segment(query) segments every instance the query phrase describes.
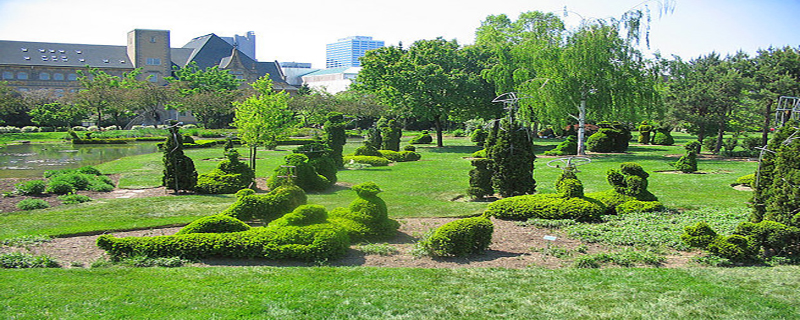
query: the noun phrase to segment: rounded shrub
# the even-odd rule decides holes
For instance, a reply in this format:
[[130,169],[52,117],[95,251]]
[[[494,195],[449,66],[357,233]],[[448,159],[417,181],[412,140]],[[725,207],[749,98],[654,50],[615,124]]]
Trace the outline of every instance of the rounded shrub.
[[537,194],[535,195],[527,195],[505,198],[489,204],[484,215],[491,216],[506,220],[519,220],[524,221],[532,218],[545,219],[572,219],[578,221],[595,221],[605,212],[606,208],[601,202],[587,197],[575,198],[565,198],[555,194]]
[[88,202],[93,200],[89,197],[85,195],[75,194],[67,194],[65,195],[58,196],[58,199],[62,201],[63,204],[74,204]]
[[327,178],[317,173],[314,167],[310,164],[307,156],[302,154],[290,154],[284,157],[285,164],[275,168],[272,175],[267,180],[267,185],[271,190],[281,186],[294,184],[306,191],[322,191],[330,187],[332,184]]
[[246,221],[254,219],[259,219],[263,221],[268,222],[278,218],[284,214],[290,212],[299,206],[307,203],[307,197],[303,189],[293,185],[287,185],[276,188],[267,194],[257,194],[251,189],[242,189],[235,194],[238,200],[220,214],[231,216],[240,220]]
[[486,153],[486,149],[481,149],[471,154],[471,157],[474,158],[485,158],[487,157]]
[[741,185],[751,187],[754,185],[755,179],[755,174],[749,174],[740,177],[736,179],[736,180],[732,185],[731,183],[732,186]]
[[225,233],[247,231],[251,227],[240,220],[230,216],[218,214],[197,219],[188,225],[182,228],[177,234],[204,233]]
[[58,194],[64,195],[62,194],[68,194],[74,192],[75,188],[69,183],[65,181],[50,181],[45,190],[49,193]]
[[269,227],[301,226],[306,226],[314,224],[327,223],[328,215],[326,209],[320,205],[301,205],[293,210],[292,212],[288,213],[282,217],[270,222]]
[[707,246],[708,251],[717,256],[728,259],[732,261],[744,261],[751,260],[755,255],[757,251],[757,246],[754,240],[751,238],[735,234],[727,236],[719,236]]
[[24,199],[19,202],[16,205],[17,208],[24,211],[39,209],[49,208],[50,206],[47,202],[41,199]]
[[16,193],[23,195],[40,195],[44,193],[46,189],[46,183],[42,180],[31,180],[27,181],[21,182],[14,185]]
[[402,159],[403,160],[400,162],[404,162],[417,161],[421,159],[421,154],[413,151],[403,151],[401,152],[400,152]]
[[352,241],[387,239],[395,235],[399,226],[398,222],[388,217],[388,211],[385,202],[377,194],[381,192],[380,188],[374,182],[366,182],[351,187],[359,197],[351,202],[348,208],[336,208],[330,212],[330,221],[346,230]]
[[700,248],[705,248],[711,243],[716,240],[718,236],[716,232],[705,222],[698,222],[696,225],[684,227],[684,232],[681,236],[682,241],[691,247]]
[[354,153],[355,156],[375,156],[379,157],[383,156],[381,152],[379,150],[367,145],[363,146],[357,147]]
[[740,235],[751,238],[755,241],[756,245],[762,248],[766,256],[779,255],[783,255],[795,253],[800,247],[800,228],[795,227],[772,221],[762,221],[758,223],[742,222],[736,229],[734,233]]
[[673,145],[674,143],[674,139],[671,135],[670,131],[660,130],[658,130],[654,135],[652,140],[652,144],[657,145]]
[[416,151],[416,147],[412,145],[407,145],[403,147],[403,151],[410,151],[414,152]]
[[75,172],[66,174],[59,175],[50,179],[51,183],[55,181],[61,181],[66,182],[73,186],[77,190],[87,190],[90,183],[89,175],[88,175]]
[[494,226],[490,219],[486,217],[481,216],[479,217],[465,218],[447,223],[436,229],[428,238],[421,241],[420,245],[432,256],[466,256],[480,253],[486,250],[491,243]]

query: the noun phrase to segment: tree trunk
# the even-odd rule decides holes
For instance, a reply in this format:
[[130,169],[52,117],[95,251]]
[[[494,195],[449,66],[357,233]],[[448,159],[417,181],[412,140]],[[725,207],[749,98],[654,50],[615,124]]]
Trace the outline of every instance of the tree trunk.
[[256,171],[256,159],[257,149],[257,145],[255,145],[250,147],[250,166],[253,171],[254,175]]
[[578,130],[578,146],[577,155],[581,156],[585,155],[585,126],[586,108],[586,104],[585,93],[582,97],[579,108],[579,115],[578,119],[579,123]]
[[762,146],[766,146],[768,143],[768,136],[770,129],[771,118],[772,114],[771,109],[772,100],[771,100],[766,103],[766,105],[764,117],[764,124],[762,134]]
[[434,123],[436,131],[437,139],[437,147],[443,147],[443,133],[442,129],[441,116],[437,114],[434,118]]
[[700,125],[698,129],[698,135],[697,139],[701,144],[702,146],[703,141],[705,138],[705,127],[704,125]]
[[720,125],[720,126],[717,133],[716,141],[713,154],[719,154],[722,146],[723,140],[723,136],[725,131],[723,125]]

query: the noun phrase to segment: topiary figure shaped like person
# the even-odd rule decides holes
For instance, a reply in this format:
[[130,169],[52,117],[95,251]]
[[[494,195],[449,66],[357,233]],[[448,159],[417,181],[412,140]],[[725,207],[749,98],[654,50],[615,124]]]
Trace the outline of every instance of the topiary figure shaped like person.
[[182,137],[179,133],[179,127],[177,123],[173,122],[168,129],[170,133],[164,147],[163,161],[164,165],[162,180],[162,185],[176,192],[183,190],[194,190],[197,182],[197,173],[192,159],[187,156],[183,153],[183,142]]
[[399,227],[399,222],[389,218],[385,201],[376,195],[383,191],[373,182],[366,182],[351,187],[357,193],[358,198],[351,202],[348,208],[337,208],[331,211],[329,220],[334,223],[346,229],[352,241],[379,239],[391,238]]
[[625,162],[620,165],[620,170],[610,169],[607,173],[607,181],[614,188],[611,190],[592,193],[586,196],[599,200],[604,203],[608,208],[607,214],[620,213],[618,207],[630,201],[637,201],[646,203],[637,203],[637,205],[623,206],[635,211],[656,211],[664,208],[660,203],[648,203],[651,202],[657,202],[658,198],[647,190],[649,174],[637,163],[629,162]]
[[310,164],[307,156],[303,154],[290,154],[284,157],[285,164],[277,167],[274,171],[273,175],[267,180],[267,184],[270,189],[274,189],[280,186],[291,184],[297,185],[307,192],[312,191],[323,191],[332,185],[329,180],[316,172],[315,168]]
[[637,128],[639,132],[639,136],[637,141],[642,144],[650,144],[651,137],[651,133],[653,130],[653,126],[648,123],[648,121],[644,120],[646,121],[642,121],[641,125]]
[[674,163],[669,164],[674,167],[678,170],[684,173],[693,173],[698,170],[697,165],[697,151],[700,147],[700,143],[697,141],[692,141],[684,146],[686,152],[678,161]]
[[325,142],[331,150],[330,156],[332,158],[337,169],[343,167],[343,147],[346,143],[346,138],[345,127],[347,123],[343,114],[336,112],[332,112],[327,115],[327,119],[323,126],[325,133]]
[[491,166],[493,161],[489,159],[481,158],[471,160],[471,163],[474,168],[469,171],[470,178],[469,182],[470,186],[466,193],[475,200],[479,200],[494,194],[494,190],[492,184],[492,174]]

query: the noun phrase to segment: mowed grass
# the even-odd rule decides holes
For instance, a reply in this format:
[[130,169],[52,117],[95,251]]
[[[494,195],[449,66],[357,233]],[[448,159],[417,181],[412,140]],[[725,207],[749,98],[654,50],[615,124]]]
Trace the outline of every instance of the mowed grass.
[[247,267],[235,268],[216,267],[212,268],[176,268],[33,270],[0,270],[0,314],[12,319],[75,319],[92,318],[115,319],[274,319],[477,319],[500,318],[525,319],[784,319],[795,318],[800,311],[798,267],[755,268],[637,269],[614,268],[598,270],[576,269],[547,270],[543,269],[510,270],[506,269],[408,269],[352,267],[315,267],[299,268]]
[[[436,217],[477,215],[484,211],[488,203],[465,201],[471,166],[468,157],[479,148],[465,138],[447,137],[444,148],[437,148],[432,145],[417,145],[417,149],[422,155],[422,161],[397,163],[387,167],[374,167],[358,170],[340,170],[337,176],[342,185],[347,186],[369,181],[376,183],[385,191],[379,195],[386,201],[390,216],[397,218],[408,217]],[[602,191],[610,188],[606,181],[606,172],[624,162],[631,161],[639,163],[650,173],[649,188],[668,207],[674,209],[704,209],[709,210],[738,208],[744,211],[751,196],[750,192],[735,190],[729,186],[737,177],[754,172],[757,162],[700,159],[699,168],[705,174],[677,174],[658,171],[671,171],[670,163],[678,158],[665,156],[682,154],[682,146],[633,146],[624,154],[590,155],[591,163],[581,166],[578,174],[587,192]],[[236,200],[233,196],[199,196],[128,199],[116,201],[96,201],[79,207],[63,206],[29,212],[0,215],[0,225],[8,226],[0,231],[0,239],[29,234],[64,235],[79,232],[96,232],[114,229],[131,229],[169,224],[188,223],[197,217],[220,212]],[[104,173],[120,175],[120,188],[156,187],[160,185],[163,166],[160,152],[124,158],[96,166]],[[329,210],[339,207],[346,207],[357,196],[348,187],[337,186],[326,192],[308,194],[309,203],[323,205]],[[557,158],[540,157],[536,160],[534,173],[540,193],[555,193],[553,183],[562,170],[548,167],[547,163]],[[222,158],[222,148],[188,149],[185,153],[194,160],[198,173],[210,172]],[[293,146],[287,146],[275,151],[259,150],[257,164],[257,177],[266,177],[280,164]],[[556,145],[560,140],[536,140],[538,154]],[[362,143],[352,139],[345,147],[345,153],[351,153]],[[682,134],[676,134],[678,144],[687,142],[694,137]],[[238,149],[242,155],[247,155],[247,149],[243,147]],[[406,135],[403,140],[405,146],[412,135]]]

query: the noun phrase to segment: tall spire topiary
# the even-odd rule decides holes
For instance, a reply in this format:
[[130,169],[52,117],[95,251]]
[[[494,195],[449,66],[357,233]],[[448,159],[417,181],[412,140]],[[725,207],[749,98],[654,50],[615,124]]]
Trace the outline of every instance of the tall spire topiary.
[[332,112],[327,115],[327,119],[323,126],[325,133],[325,141],[329,148],[332,150],[330,154],[337,168],[343,168],[343,147],[346,143],[346,135],[345,130],[346,122],[343,115],[337,112]]
[[491,145],[487,145],[487,157],[493,161],[493,174],[492,181],[494,187],[501,196],[508,197],[535,193],[536,183],[533,176],[535,156],[533,150],[533,144],[526,130],[514,121],[505,117],[501,122],[496,137]]
[[759,166],[759,170],[756,174],[755,190],[752,202],[754,207],[754,211],[751,217],[751,222],[759,222],[763,220],[774,221],[787,225],[800,227],[800,131],[798,122],[792,121],[783,126],[771,139],[766,148],[769,152],[765,152]]

